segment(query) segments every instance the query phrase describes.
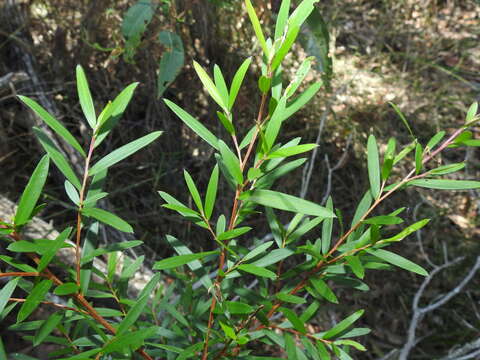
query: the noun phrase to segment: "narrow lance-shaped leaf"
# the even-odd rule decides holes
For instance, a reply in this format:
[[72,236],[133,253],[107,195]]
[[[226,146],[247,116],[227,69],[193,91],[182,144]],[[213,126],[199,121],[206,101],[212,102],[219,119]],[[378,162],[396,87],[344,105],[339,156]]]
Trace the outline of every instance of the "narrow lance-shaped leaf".
[[304,214],[328,218],[335,217],[334,213],[326,208],[301,198],[275,191],[258,189],[251,192],[243,193],[241,197],[242,200],[250,201],[268,207]]
[[243,183],[243,176],[242,171],[240,167],[240,161],[227,145],[221,140],[218,142],[220,152],[222,159],[230,174],[235,180],[238,185]]
[[223,100],[222,96],[221,96],[219,91],[210,77],[207,73],[197,62],[193,61],[194,68],[196,72],[202,83],[207,90],[207,91],[212,98],[221,108],[225,108],[227,107]]
[[106,169],[131,155],[139,150],[144,147],[148,145],[159,137],[162,133],[162,131],[155,131],[138,139],[127,144],[115,150],[98,161],[89,171],[89,175],[94,175]]
[[287,22],[289,14],[290,6],[290,0],[282,0],[280,8],[277,17],[275,29],[275,36],[274,34],[275,40],[276,40],[283,36],[284,35]]
[[415,157],[415,173],[418,175],[421,171],[423,167],[423,162],[422,164],[423,156],[423,149],[421,144],[419,143],[418,142],[416,146]]
[[355,322],[363,315],[364,311],[365,310],[359,310],[354,313],[343,320],[331,329],[325,333],[322,337],[324,339],[329,339],[341,333],[345,330]]
[[428,272],[423,268],[407,259],[404,258],[399,255],[389,251],[381,249],[366,249],[367,252],[391,264],[404,269],[424,276],[428,276]]
[[333,303],[338,303],[338,299],[334,293],[326,283],[326,282],[319,278],[312,278],[311,277],[310,282],[318,293],[327,300]]
[[242,264],[237,267],[238,269],[258,276],[265,277],[272,279],[276,279],[276,277],[277,277],[275,273],[267,269],[257,266],[249,264]]
[[319,91],[323,84],[322,82],[316,82],[308,87],[305,91],[293,100],[286,105],[288,105],[282,113],[282,121],[290,117],[299,110],[313,98],[318,91]]
[[174,103],[167,99],[163,99],[165,103],[179,118],[199,136],[214,148],[218,151],[218,138],[209,131],[206,127],[193,117],[184,110]]
[[84,114],[86,118],[88,123],[93,130],[96,126],[96,116],[94,106],[89,87],[83,68],[78,64],[76,68],[76,73],[77,89],[81,107]]
[[435,175],[435,176],[448,174],[451,173],[456,172],[464,168],[466,164],[463,162],[461,163],[457,163],[445,165],[436,168],[429,171],[427,175]]
[[51,241],[51,245],[47,251],[42,256],[38,265],[37,271],[42,272],[48,265],[54,257],[59,249],[63,247],[65,243],[71,232],[72,228],[68,227],[59,234],[55,240]]
[[22,225],[28,222],[42,191],[48,175],[49,165],[49,158],[46,154],[40,161],[32,174],[28,183],[22,194],[15,216],[15,225],[18,226]]
[[439,179],[417,179],[408,182],[408,185],[412,185],[421,187],[434,189],[453,190],[465,190],[476,189],[480,188],[480,181],[459,180]]
[[269,158],[273,158],[286,157],[297,155],[302,153],[307,152],[312,150],[318,146],[317,144],[303,144],[295,146],[281,148],[272,152],[268,155]]
[[402,240],[409,235],[417,231],[426,225],[430,220],[431,219],[423,219],[409,226],[401,231],[401,232],[394,236],[386,239],[382,239],[382,243],[383,242],[401,241]]
[[245,0],[245,3],[248,15],[252,24],[254,31],[262,49],[267,59],[269,58],[269,54],[266,41],[258,18],[250,0]]
[[396,104],[389,102],[389,103],[395,111],[402,121],[406,127],[412,138],[414,140],[416,139],[414,134],[408,123],[408,122],[404,115]]
[[218,165],[215,165],[214,169],[213,169],[207,188],[207,190],[205,198],[205,215],[208,220],[211,216],[213,211],[216,199],[217,192],[218,186],[218,182],[219,174]]
[[165,259],[159,261],[155,263],[153,268],[156,270],[164,270],[173,268],[181,266],[204,258],[204,257],[218,253],[218,251],[211,251],[207,252],[204,252],[188,254],[175,256]]
[[45,295],[47,294],[49,290],[52,285],[52,280],[43,280],[37,284],[30,293],[27,297],[25,301],[22,305],[17,315],[17,322],[21,322],[27,318],[37,307],[44,299]]
[[158,35],[158,39],[167,49],[163,53],[159,65],[159,72],[157,80],[157,98],[161,97],[165,91],[175,79],[184,65],[185,56],[183,43],[181,37],[174,32],[166,31],[161,31]]
[[446,133],[445,131],[440,131],[431,138],[428,142],[426,146],[426,149],[431,150],[442,140]]
[[378,149],[375,137],[371,134],[368,139],[367,150],[368,176],[369,174],[370,187],[372,194],[373,198],[376,199],[380,196],[380,175],[379,160]]
[[133,233],[133,228],[126,221],[115,215],[105,210],[96,208],[85,208],[81,211],[83,215],[94,218],[119,230],[128,233]]
[[198,190],[192,178],[188,172],[188,171],[184,170],[184,175],[185,181],[192,197],[198,209],[203,213],[203,206],[201,198]]
[[55,329],[62,319],[63,318],[63,314],[59,312],[56,312],[56,313],[49,315],[35,334],[33,341],[33,347],[37,346],[43,342],[51,332]]
[[474,121],[475,121],[477,112],[478,110],[478,102],[474,102],[469,108],[467,112],[466,118],[465,122],[467,125]]
[[67,180],[65,180],[64,185],[65,190],[67,195],[72,202],[77,206],[78,206],[80,201],[79,194],[76,188]]
[[18,95],[19,99],[24,103],[38,115],[55,133],[61,137],[70,145],[75,149],[84,157],[86,157],[85,153],[81,146],[69,131],[57,120],[46,110],[34,100],[24,96]]
[[48,154],[52,160],[58,168],[71,183],[80,191],[81,186],[80,182],[77,177],[75,173],[70,166],[68,162],[62,154],[57,148],[46,134],[39,128],[33,127],[33,131],[37,137],[42,146]]
[[276,52],[271,64],[271,68],[273,71],[279,67],[283,60],[290,50],[294,43],[300,31],[300,26],[291,26],[290,24],[285,38],[277,52]]
[[222,102],[228,109],[229,98],[229,94],[227,86],[224,78],[220,68],[219,66],[215,64],[214,67],[214,77],[215,85],[218,91],[220,96],[221,96]]
[[2,313],[4,309],[15,289],[20,279],[20,277],[16,277],[18,278],[14,278],[4,285],[0,291],[0,314]]
[[[326,218],[322,226],[321,249],[321,253],[324,254],[328,253],[330,249],[332,235],[333,225],[333,218]],[[329,197],[326,204],[326,208],[333,213],[333,201],[330,195]]]
[[217,239],[221,241],[228,240],[238,237],[248,232],[253,228],[249,227],[238,227],[240,228],[233,229],[222,233],[218,235]]
[[251,57],[249,57],[243,62],[235,74],[230,88],[229,100],[228,105],[228,109],[231,110],[234,104],[240,88],[246,73],[251,63]]

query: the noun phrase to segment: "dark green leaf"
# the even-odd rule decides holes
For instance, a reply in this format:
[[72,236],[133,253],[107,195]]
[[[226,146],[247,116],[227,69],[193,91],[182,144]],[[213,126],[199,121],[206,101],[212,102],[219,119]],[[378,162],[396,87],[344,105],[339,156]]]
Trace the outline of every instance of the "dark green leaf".
[[79,290],[79,288],[77,284],[73,282],[66,282],[68,283],[64,283],[58,286],[54,289],[54,294],[61,296],[70,294],[75,293]]
[[192,178],[188,172],[188,171],[184,170],[184,175],[185,181],[192,197],[192,198],[200,212],[203,213],[203,206],[199,191],[198,190]]
[[217,116],[224,127],[230,135],[235,135],[235,129],[232,122],[229,117],[228,117],[223,113],[219,111],[217,111]]
[[261,267],[249,264],[242,264],[238,266],[238,269],[249,273],[263,277],[266,277],[272,279],[276,279],[276,274],[269,270]]
[[64,185],[65,190],[67,195],[72,202],[77,206],[79,205],[79,200],[80,202],[79,195],[79,194],[76,188],[67,180],[65,180]]
[[153,269],[158,270],[164,270],[173,268],[184,265],[203,258],[210,255],[218,254],[218,251],[210,251],[208,252],[203,252],[190,254],[180,255],[161,260],[155,263]]
[[422,164],[423,156],[423,149],[420,143],[417,143],[416,147],[415,156],[415,173],[418,175],[421,171],[423,167],[423,162]]
[[228,240],[239,237],[240,236],[248,232],[253,228],[250,227],[242,227],[231,230],[222,233],[217,236],[217,239],[221,241]]
[[279,309],[286,317],[290,322],[295,329],[305,335],[306,331],[303,321],[301,321],[295,313],[295,312],[287,308],[281,307]]
[[76,74],[77,90],[82,110],[86,118],[88,123],[92,129],[95,129],[96,123],[96,117],[95,110],[93,102],[87,80],[83,68],[79,65],[77,65],[76,70]]
[[353,272],[358,278],[363,279],[364,277],[365,271],[360,259],[359,256],[345,256],[346,260]]
[[65,246],[65,242],[69,236],[71,232],[72,228],[68,227],[59,234],[55,240],[51,241],[49,240],[50,243],[47,249],[42,256],[38,265],[37,271],[42,272],[48,265],[54,257],[59,249]]
[[284,292],[280,292],[275,295],[276,298],[283,302],[286,302],[296,304],[302,304],[306,303],[306,299],[305,299],[301,297]]
[[250,65],[251,61],[251,57],[249,57],[243,62],[235,74],[231,85],[228,105],[228,109],[231,110],[234,104],[240,88],[246,73]]
[[63,314],[59,312],[58,312],[48,316],[48,317],[37,331],[34,338],[33,343],[33,347],[37,346],[42,343],[49,334],[55,329],[62,319],[63,318]]
[[105,210],[96,208],[85,208],[81,211],[83,215],[94,218],[119,230],[123,232],[133,233],[133,228],[125,221],[119,217]]
[[338,303],[338,299],[334,293],[326,283],[326,282],[319,278],[311,278],[310,281],[316,291],[323,297],[327,300],[333,303]]
[[404,258],[399,255],[386,250],[380,249],[366,249],[367,252],[391,264],[404,269],[424,276],[428,276],[428,272],[423,268],[407,259]]
[[365,310],[359,310],[354,313],[343,320],[335,326],[328,331],[323,334],[322,338],[324,339],[328,339],[332,338],[346,330],[349,327],[355,322],[363,315],[364,311]]
[[16,212],[14,221],[16,226],[23,225],[29,221],[33,210],[41,194],[48,175],[49,165],[49,158],[46,154],[39,162],[31,176],[28,183],[23,192]]
[[260,245],[252,250],[244,256],[243,261],[247,261],[254,258],[259,255],[266,251],[269,247],[270,248],[273,243],[273,241],[269,241]]
[[184,64],[184,57],[185,59],[183,43],[181,37],[172,32],[164,30],[158,34],[158,39],[167,49],[163,53],[160,62],[157,83],[157,96],[159,99],[178,75]]
[[378,149],[375,137],[371,134],[368,139],[367,150],[368,170],[370,185],[371,192],[374,199],[378,198],[380,194],[380,175],[379,160]]
[[294,251],[291,250],[287,248],[279,248],[281,249],[276,249],[271,251],[265,256],[253,262],[252,264],[259,267],[265,267],[276,263],[294,254]]
[[443,175],[455,172],[460,170],[464,168],[465,167],[465,163],[463,162],[461,163],[457,163],[445,165],[436,168],[429,171],[428,174],[437,176],[439,175]]
[[242,171],[240,165],[240,161],[237,157],[221,139],[218,143],[219,149],[222,159],[230,174],[235,180],[238,185],[243,184],[243,176]]
[[[333,225],[333,218],[326,218],[322,226],[321,250],[322,255],[323,254],[327,254],[330,249],[332,235]],[[333,201],[331,197],[330,195],[327,201],[326,206],[328,210],[333,212]]]
[[36,285],[35,285],[23,304],[17,314],[17,323],[21,322],[27,318],[37,307],[44,299],[45,295],[47,294],[49,290],[52,285],[52,280],[43,280]]
[[216,199],[217,192],[218,186],[218,182],[219,174],[218,165],[215,165],[214,169],[213,169],[207,188],[207,190],[205,198],[205,215],[207,219],[211,219],[210,218],[212,214]]
[[99,247],[82,256],[81,263],[82,266],[86,264],[95,258],[95,257],[113,252],[122,251],[134,247],[141,245],[143,242],[139,240],[135,240],[131,241],[125,241],[117,243],[113,243],[103,248]]
[[10,280],[7,284],[3,285],[2,289],[0,291],[0,314],[2,313],[5,308],[5,307],[14,291],[21,277],[17,277]]

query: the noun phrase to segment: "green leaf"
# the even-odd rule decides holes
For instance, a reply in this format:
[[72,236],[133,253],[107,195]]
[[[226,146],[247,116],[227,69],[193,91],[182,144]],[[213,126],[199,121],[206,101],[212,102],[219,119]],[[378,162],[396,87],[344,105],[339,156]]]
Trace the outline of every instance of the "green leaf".
[[11,279],[7,284],[3,285],[1,290],[0,291],[0,314],[2,313],[6,306],[17,285],[20,280],[20,276],[15,278]]
[[227,325],[221,321],[219,321],[221,327],[223,331],[227,338],[229,338],[233,340],[236,340],[237,338],[235,331],[233,328]]
[[272,80],[270,77],[267,77],[263,75],[262,74],[258,81],[258,85],[259,89],[262,93],[262,94],[266,94],[270,89],[271,84]]
[[166,90],[179,74],[184,64],[185,59],[183,42],[180,36],[172,32],[164,30],[158,34],[158,39],[160,43],[166,47],[166,49],[163,53],[160,61],[157,82],[157,97],[160,98]]
[[83,203],[84,207],[90,207],[95,205],[96,203],[96,202],[105,197],[108,196],[108,193],[104,192],[99,192],[99,193],[92,195],[89,192],[87,196]]
[[407,120],[404,115],[396,104],[389,102],[389,103],[395,111],[402,121],[406,127],[411,136],[412,136],[413,140],[415,140],[415,136],[410,127]]
[[453,190],[463,190],[476,189],[480,188],[480,181],[459,180],[437,179],[418,179],[414,180],[408,181],[408,185],[412,185],[421,187],[434,189]]
[[278,209],[292,212],[328,218],[336,217],[334,213],[326,208],[301,198],[275,191],[258,189],[251,192],[242,194],[241,199],[253,202],[264,206]]
[[270,119],[267,124],[265,132],[265,139],[266,151],[270,150],[273,146],[280,130],[283,120],[285,120],[284,112],[286,108],[286,98],[282,97],[278,103]]
[[75,187],[67,180],[65,180],[64,185],[65,190],[67,195],[72,202],[76,205],[78,206],[80,201],[79,194]]
[[218,140],[216,136],[211,133],[208,129],[184,110],[174,103],[167,99],[163,99],[165,103],[178,117],[200,137],[217,150],[219,149],[218,144]]
[[391,264],[404,269],[424,276],[428,276],[428,272],[425,269],[409,260],[402,257],[401,256],[389,251],[381,249],[366,249],[367,252]]
[[134,351],[143,345],[144,339],[151,337],[155,335],[158,329],[159,328],[155,326],[147,328],[142,328],[141,330],[125,333],[120,334],[116,336],[107,343],[105,345],[101,350],[103,354],[108,354],[116,351],[119,352],[126,348],[130,348]]
[[121,335],[129,330],[130,326],[131,326],[135,323],[142,313],[144,309],[147,304],[150,297],[150,293],[143,294],[143,296],[136,300],[134,304],[120,324],[117,329],[117,335]]
[[313,150],[315,148],[319,145],[316,144],[302,144],[302,145],[280,148],[277,150],[270,153],[268,157],[271,158],[275,158],[292,156]]
[[423,219],[409,226],[401,231],[401,232],[394,236],[386,239],[382,239],[382,241],[386,242],[399,241],[403,240],[404,238],[422,228],[431,220],[429,219]]
[[383,225],[393,225],[403,223],[403,219],[399,217],[395,216],[382,215],[380,216],[372,217],[367,219],[362,222],[368,224]]
[[445,131],[440,131],[431,138],[428,142],[426,146],[426,149],[431,150],[443,139],[446,133]]
[[218,254],[218,251],[210,251],[208,252],[203,252],[190,254],[180,255],[161,260],[155,263],[153,269],[158,270],[164,270],[173,268],[181,266],[203,258],[210,255]]
[[222,98],[219,91],[210,77],[207,73],[197,62],[193,61],[194,68],[199,78],[209,94],[212,98],[221,108],[226,109],[227,109],[227,107]]
[[248,15],[252,24],[254,31],[262,49],[264,54],[267,59],[269,58],[269,53],[265,39],[259,20],[253,7],[250,0],[245,0],[245,3]]
[[106,169],[131,155],[152,142],[158,138],[162,133],[162,131],[156,131],[151,133],[129,143],[115,150],[98,161],[89,171],[89,176],[94,175]]
[[75,293],[79,290],[79,286],[76,283],[72,282],[68,282],[60,285],[55,288],[54,293],[55,294],[60,296]]
[[[326,218],[322,226],[321,249],[321,253],[323,254],[327,254],[330,249],[331,243],[332,234],[333,226],[333,218]],[[330,195],[328,199],[327,198],[326,208],[333,213],[333,201]]]
[[217,236],[217,239],[221,241],[228,240],[239,237],[240,236],[248,232],[253,228],[250,227],[242,227],[234,229],[222,233]]
[[276,279],[277,277],[275,273],[267,269],[257,266],[249,264],[242,264],[237,267],[238,269],[255,275],[272,279]]
[[79,190],[81,189],[81,184],[77,177],[65,158],[61,153],[56,147],[47,135],[39,128],[33,127],[33,131],[37,137],[42,146],[48,154],[58,168],[71,183]]
[[97,208],[85,208],[81,211],[83,215],[94,218],[119,230],[123,232],[129,233],[133,233],[133,228],[125,221],[119,217],[105,210]]
[[290,0],[282,0],[280,8],[277,17],[275,28],[275,33],[274,37],[276,41],[278,39],[280,38],[284,35],[286,27],[289,14],[290,6]]
[[267,255],[253,262],[252,265],[254,265],[260,267],[265,267],[276,263],[294,254],[294,251],[287,248],[280,248],[269,252]]
[[416,141],[414,141],[408,145],[399,152],[395,157],[393,161],[393,165],[394,165],[404,158],[407,155],[416,147]]
[[364,311],[365,310],[359,310],[354,313],[343,320],[335,326],[323,334],[322,338],[324,339],[328,339],[332,338],[346,330],[349,327],[355,322],[363,315]]
[[228,110],[231,110],[234,104],[240,88],[241,86],[246,73],[251,63],[251,57],[249,57],[243,62],[235,74],[231,85],[228,106]]
[[228,108],[229,99],[229,95],[227,86],[224,78],[220,68],[219,66],[215,64],[214,67],[214,77],[215,85],[219,93],[222,100],[222,103]]
[[301,297],[297,296],[284,292],[280,292],[280,293],[275,294],[275,297],[281,301],[295,304],[302,304],[306,303],[306,299],[305,299]]
[[28,183],[21,196],[14,220],[15,225],[18,226],[22,225],[28,222],[40,196],[47,178],[49,169],[49,158],[46,154],[39,162],[31,176]]
[[110,104],[109,109],[110,116],[102,116],[102,123],[97,123],[97,135],[94,147],[98,147],[103,141],[119,121],[130,101],[133,95],[134,91],[138,85],[138,82],[134,82],[126,87],[120,94],[116,96],[112,103]]
[[259,255],[265,251],[269,248],[270,248],[273,243],[273,241],[269,241],[260,245],[252,250],[244,256],[243,261],[247,261],[254,258]]
[[36,272],[36,269],[31,266],[13,258],[9,256],[4,255],[0,255],[0,260],[22,271],[27,272]]
[[17,323],[21,322],[27,318],[37,307],[44,299],[45,295],[47,294],[49,290],[52,285],[52,280],[43,280],[36,284],[22,305],[20,309],[17,314]]
[[457,163],[445,165],[436,168],[429,171],[427,175],[435,175],[435,176],[448,174],[451,173],[458,171],[464,168],[465,167],[465,163],[463,162],[461,163]]
[[243,184],[243,176],[242,171],[240,165],[240,160],[236,156],[225,143],[221,140],[219,140],[218,145],[219,149],[222,159],[226,166],[229,173],[235,180],[238,186],[239,185]]
[[385,182],[388,178],[391,172],[392,166],[393,168],[393,163],[395,152],[396,142],[395,138],[390,138],[388,142],[387,149],[384,156],[384,160],[381,171],[381,180]]
[[216,199],[218,184],[219,174],[218,165],[215,165],[215,166],[210,177],[205,198],[205,215],[208,220],[210,219],[213,211]]
[[423,149],[420,143],[417,143],[416,147],[415,156],[415,174],[418,175],[421,171],[423,167],[423,162],[422,164],[423,156]]
[[361,344],[355,341],[351,340],[337,340],[336,342],[335,340],[335,345],[342,345],[351,346],[355,348],[360,351],[366,351],[366,348]]
[[123,251],[127,249],[141,245],[144,243],[140,240],[135,240],[131,241],[125,241],[117,243],[113,243],[105,247],[101,247],[97,248],[82,256],[81,263],[82,266],[86,264],[98,256],[112,252]]
[[248,314],[254,311],[253,307],[247,304],[242,302],[232,301],[225,301],[225,305],[226,305],[228,311],[232,314]]
[[24,96],[18,95],[19,99],[38,115],[55,133],[61,137],[70,145],[75,149],[84,157],[86,157],[85,153],[81,146],[69,131],[65,127],[34,100]]
[[56,313],[49,315],[47,319],[43,322],[40,328],[36,331],[33,342],[33,346],[35,347],[42,343],[51,332],[55,329],[62,319],[63,318],[63,314],[59,312],[56,312]]
[[292,336],[292,335],[287,332],[285,334],[284,332],[285,345],[285,349],[287,357],[290,360],[298,360],[297,353],[297,346]]
[[202,201],[200,195],[200,194],[191,176],[190,175],[187,170],[184,170],[184,175],[185,181],[192,197],[197,207],[200,211],[202,213],[204,212],[203,207]]
[[339,303],[337,298],[333,291],[330,288],[326,283],[326,282],[319,278],[310,278],[310,282],[313,286],[316,291],[323,297],[330,302],[338,304]]
[[289,103],[287,105],[286,109],[282,112],[283,116],[282,117],[282,121],[290,117],[299,110],[307,103],[312,99],[322,86],[324,84],[321,82],[316,82],[307,88],[304,92]]
[[273,61],[272,59],[271,67],[272,71],[276,70],[281,64],[281,63],[290,50],[298,35],[300,30],[300,26],[291,25],[289,24],[288,30],[285,38],[280,47],[276,52]]
[[88,83],[83,68],[79,65],[77,65],[76,70],[76,74],[77,90],[82,110],[86,118],[88,123],[93,130],[96,126],[96,117],[94,105],[91,95]]
[[280,306],[279,311],[281,311],[290,322],[295,329],[305,335],[306,331],[304,324],[294,312],[287,308],[281,307]]
[[296,91],[303,81],[309,72],[311,67],[311,62],[313,58],[314,57],[311,57],[304,60],[301,65],[298,69],[293,80],[292,81],[287,87],[285,90],[285,96],[287,99],[291,97]]
[[346,256],[345,258],[348,264],[352,270],[353,272],[358,278],[363,279],[365,274],[365,271],[360,259],[359,256]]
[[477,112],[478,110],[478,102],[473,102],[475,103],[472,103],[467,112],[465,123],[467,125],[472,122],[475,121]]
[[217,116],[224,127],[230,135],[235,135],[235,129],[232,122],[224,113],[217,111]]
[[375,137],[371,134],[368,139],[367,152],[368,172],[371,192],[374,199],[378,198],[380,194],[380,175],[379,160],[378,149]]
[[73,228],[69,227],[64,230],[57,236],[55,240],[51,241],[49,240],[50,243],[48,248],[41,258],[37,268],[37,272],[42,272],[48,265],[54,257],[59,249],[65,246],[65,242],[69,236]]

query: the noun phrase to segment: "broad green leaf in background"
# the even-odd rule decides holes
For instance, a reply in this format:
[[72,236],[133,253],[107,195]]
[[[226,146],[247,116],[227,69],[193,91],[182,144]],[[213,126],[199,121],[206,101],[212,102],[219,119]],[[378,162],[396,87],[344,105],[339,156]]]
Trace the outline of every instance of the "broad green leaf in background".
[[152,19],[158,4],[157,2],[149,0],[139,0],[129,8],[125,15],[121,26],[122,34],[126,41],[125,44],[125,48],[124,57],[127,62],[132,62],[136,51],[141,42],[141,38]]
[[188,188],[193,200],[200,211],[202,213],[204,212],[203,207],[202,201],[200,195],[200,194],[192,178],[186,169],[185,171],[184,169],[184,177]]
[[7,284],[3,285],[1,290],[0,291],[0,314],[2,313],[4,309],[15,289],[21,277],[17,277],[10,280]]
[[51,241],[50,240],[51,244],[47,251],[42,256],[38,265],[37,271],[42,272],[48,265],[54,257],[59,249],[65,246],[65,242],[71,233],[72,227],[68,227],[59,234],[55,240]]
[[423,268],[407,259],[404,258],[399,255],[389,251],[381,249],[366,249],[367,252],[391,264],[404,269],[424,276],[428,276],[428,272]]
[[118,94],[110,105],[109,108],[110,117],[106,117],[102,119],[102,123],[97,123],[97,135],[94,147],[96,147],[102,143],[102,142],[113,128],[119,121],[121,117],[129,103],[138,84],[138,82],[134,82],[128,86]]
[[80,201],[79,194],[76,188],[67,180],[65,180],[64,185],[65,190],[67,195],[72,202],[77,206],[79,206]]
[[262,49],[264,54],[267,59],[269,58],[269,53],[263,32],[258,18],[250,0],[245,0],[245,3],[248,15],[252,24],[254,31]]
[[47,294],[49,290],[52,285],[52,280],[43,280],[36,284],[22,305],[17,315],[17,323],[21,322],[27,318],[37,307],[44,299],[45,295]]
[[62,319],[64,315],[60,312],[55,312],[57,313],[51,314],[49,315],[47,319],[43,322],[41,326],[36,332],[33,341],[33,347],[37,346],[42,343],[51,332],[55,329]]
[[81,146],[69,131],[57,120],[35,101],[27,97],[19,95],[19,99],[37,114],[55,133],[61,137],[70,145],[75,149],[84,157],[86,157],[85,153]]
[[219,140],[218,145],[221,156],[224,163],[227,169],[230,174],[235,180],[238,186],[243,183],[243,176],[242,171],[240,165],[240,161],[227,145],[221,140]]
[[88,83],[83,68],[79,65],[77,65],[76,70],[76,74],[77,90],[82,110],[88,123],[93,130],[96,126],[96,115],[93,101],[91,95]]
[[94,218],[119,230],[123,232],[129,233],[133,233],[133,229],[126,221],[115,215],[105,210],[97,208],[85,208],[81,211],[83,215]]
[[16,212],[14,221],[16,226],[22,225],[28,222],[40,196],[47,178],[49,169],[49,158],[46,154],[39,162],[31,176],[28,183],[23,192]]
[[158,270],[164,270],[173,268],[184,265],[203,258],[207,256],[217,254],[219,251],[210,251],[208,252],[203,252],[190,254],[180,255],[161,260],[155,263],[153,269]]
[[480,181],[459,180],[439,179],[417,179],[408,182],[408,185],[412,185],[421,187],[434,189],[453,190],[463,190],[476,189],[480,188]]
[[374,199],[378,198],[380,194],[380,175],[379,160],[378,149],[375,137],[371,134],[368,139],[367,148],[367,152],[368,172],[371,192]]
[[233,79],[232,82],[230,90],[228,106],[228,110],[231,110],[234,104],[240,88],[246,73],[250,65],[252,60],[250,56],[243,62],[235,74]]
[[167,99],[163,99],[166,104],[178,117],[200,137],[217,150],[219,149],[218,144],[218,140],[216,136],[211,133],[208,129],[184,110],[174,103]]
[[237,267],[238,269],[258,276],[265,277],[272,279],[276,279],[276,277],[277,277],[275,273],[267,269],[257,266],[249,264],[242,264]]
[[89,175],[93,175],[106,169],[131,155],[152,142],[158,138],[163,132],[161,131],[156,131],[151,133],[129,143],[115,150],[98,161],[89,171]]
[[292,212],[328,218],[335,217],[334,213],[326,208],[301,198],[275,191],[258,189],[251,192],[247,192],[241,195],[242,200],[250,201],[264,206],[278,209]]
[[[321,249],[321,253],[323,254],[327,254],[330,249],[332,235],[333,225],[333,218],[326,218],[322,226]],[[333,201],[330,195],[327,200],[326,207],[327,209],[333,213]]]
[[210,77],[204,69],[197,62],[193,61],[194,68],[199,78],[209,94],[212,98],[221,108],[226,109],[228,104],[225,104],[221,95],[219,91]]
[[184,59],[185,59],[183,43],[181,37],[174,33],[169,31],[161,31],[158,35],[159,42],[167,48],[162,55],[159,66],[157,82],[157,97],[160,98],[166,90],[176,78],[184,65]]
[[210,179],[207,187],[207,191],[205,197],[205,215],[208,220],[211,216],[213,211],[216,199],[218,184],[219,174],[218,165],[215,165],[215,166],[210,177]]
[[79,190],[81,189],[81,184],[77,177],[75,173],[70,166],[68,162],[49,138],[41,129],[34,127],[32,129],[42,146],[48,154],[52,160],[58,168],[71,183]]
[[365,310],[359,310],[354,313],[343,320],[335,326],[323,334],[322,338],[324,339],[328,339],[332,338],[341,333],[345,330],[355,322],[363,315],[364,311]]

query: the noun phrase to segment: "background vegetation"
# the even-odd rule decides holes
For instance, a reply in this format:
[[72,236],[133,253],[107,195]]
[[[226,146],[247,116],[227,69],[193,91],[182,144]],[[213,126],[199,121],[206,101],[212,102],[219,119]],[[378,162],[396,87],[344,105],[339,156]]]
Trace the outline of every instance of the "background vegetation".
[[[107,150],[159,128],[166,133],[160,140],[112,170],[108,186],[116,202],[101,204],[129,220],[135,229],[135,236],[145,241],[144,254],[150,264],[171,252],[162,236],[169,233],[190,241],[189,246],[197,251],[210,249],[210,241],[184,225],[181,219],[161,207],[155,192],[161,189],[190,204],[177,180],[186,167],[200,186],[206,187],[214,160],[205,145],[166,108],[159,95],[173,100],[191,113],[198,114],[203,123],[220,131],[213,104],[209,102],[193,70],[193,58],[207,68],[219,64],[228,80],[256,44],[239,1],[157,1],[151,16],[130,14],[132,20],[144,20],[143,32],[129,26],[128,15],[136,1],[61,1],[37,0],[20,2],[7,0],[0,4],[0,79],[0,125],[1,195],[15,201],[42,154],[29,128],[38,120],[14,97],[18,94],[34,97],[79,135],[86,134],[86,129],[76,126],[82,117],[72,70],[78,62],[86,69],[94,98],[103,105],[127,84],[137,80],[140,84],[122,121],[123,125],[104,146]],[[428,139],[440,129],[456,128],[462,124],[467,107],[480,95],[479,3],[472,0],[456,1],[324,0],[317,6],[331,36],[315,37],[313,26],[303,30],[303,40],[287,63],[294,69],[306,55],[317,55],[317,76],[331,82],[328,91],[321,91],[308,108],[287,123],[284,137],[301,136],[304,142],[321,141],[308,187],[301,169],[279,185],[280,190],[321,202],[330,189],[345,217],[349,217],[367,185],[364,148],[368,134],[372,133],[384,144],[391,135],[408,144],[409,134],[388,102],[395,102],[405,114],[415,134],[421,139]],[[397,199],[402,207],[407,200],[411,219],[429,217],[434,220],[402,249],[405,255],[426,267],[462,256],[466,257],[438,275],[423,295],[424,303],[434,300],[457,286],[468,272],[479,253],[479,193],[474,191],[451,193],[409,189],[407,198]],[[362,321],[374,331],[366,339],[369,351],[361,356],[371,359],[380,358],[405,345],[412,314],[412,302],[422,280],[406,272],[396,271],[365,279],[373,291],[366,293],[339,292],[345,312],[323,311],[325,317],[317,322],[334,323],[348,313],[350,306],[367,308]],[[410,354],[411,358],[427,359],[445,356],[451,349],[477,340],[480,326],[480,281],[478,275],[447,304],[426,316],[417,329],[419,343]],[[63,228],[74,217],[66,198],[52,198],[64,188],[62,179],[48,181],[49,204],[40,215],[45,220],[55,219],[54,227]],[[466,152],[444,153],[444,163],[466,160],[468,179],[479,179],[479,149],[470,148]],[[244,88],[237,99],[237,111],[243,115],[236,124],[250,124],[259,102]],[[280,1],[255,1],[261,19],[267,22],[274,18]],[[24,344],[10,337],[6,326],[2,326],[1,336],[10,352],[24,350]],[[165,79],[159,70],[167,55],[185,66],[168,68],[176,77]],[[125,234],[111,231],[102,235],[105,244],[124,240]],[[262,237],[270,231],[251,221],[257,236]],[[220,192],[218,202],[229,208],[231,202]],[[329,57],[334,61],[331,76],[328,71]],[[253,91],[257,86],[254,82],[245,85]]]

